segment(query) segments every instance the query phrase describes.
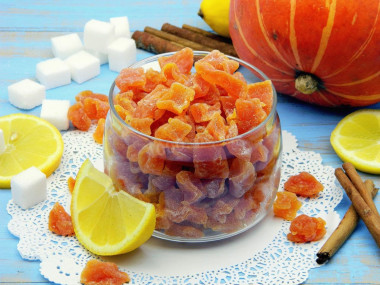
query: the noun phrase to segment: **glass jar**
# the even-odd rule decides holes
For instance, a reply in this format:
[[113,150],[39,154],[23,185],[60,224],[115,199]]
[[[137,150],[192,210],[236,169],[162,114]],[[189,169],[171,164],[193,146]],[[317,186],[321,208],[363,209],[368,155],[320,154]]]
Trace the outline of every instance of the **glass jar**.
[[[223,239],[245,231],[260,222],[270,210],[278,189],[281,170],[281,130],[279,118],[276,111],[277,95],[273,86],[274,94],[272,109],[264,121],[258,126],[243,134],[221,141],[198,143],[176,142],[164,140],[147,135],[134,129],[119,116],[114,106],[114,96],[120,92],[113,82],[109,93],[110,109],[105,123],[104,152],[105,172],[110,176],[117,188],[123,190],[140,199],[154,204],[156,208],[156,229],[153,235],[163,239],[184,242],[203,242]],[[263,73],[253,66],[237,58],[229,57],[240,64],[239,70],[244,76],[248,83],[269,80]],[[164,56],[171,56],[173,52],[150,57],[134,64],[130,67],[157,67],[157,58]],[[204,56],[209,52],[194,52],[195,59]]]

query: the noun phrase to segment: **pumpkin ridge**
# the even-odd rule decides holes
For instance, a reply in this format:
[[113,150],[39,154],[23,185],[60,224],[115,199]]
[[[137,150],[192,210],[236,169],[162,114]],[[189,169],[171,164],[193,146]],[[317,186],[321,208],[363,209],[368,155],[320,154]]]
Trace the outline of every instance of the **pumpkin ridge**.
[[375,73],[365,78],[364,78],[354,81],[343,83],[339,83],[333,84],[335,83],[330,83],[327,85],[332,86],[338,86],[336,87],[343,86],[350,86],[363,83],[371,80],[377,77],[378,76],[380,76],[380,71],[379,71]]
[[234,10],[234,16],[239,33],[243,42],[250,52],[252,52],[253,55],[259,59],[265,64],[271,68],[275,70],[290,76],[293,76],[293,74],[291,73],[275,67],[275,66],[271,64],[260,56],[257,53],[249,44],[246,39],[241,28],[240,22],[236,14],[236,7]]
[[277,57],[285,63],[288,67],[292,69],[293,68],[292,65],[287,62],[284,57],[280,54],[278,50],[268,38],[267,31],[263,24],[262,17],[260,13],[260,5],[259,0],[256,0],[257,10],[257,17],[261,31],[267,44],[272,51],[274,52]]
[[311,73],[314,73],[318,67],[324,55],[331,35],[332,29],[334,25],[336,8],[336,0],[333,0],[331,6],[329,9],[329,14],[327,20],[326,26],[323,29],[319,47],[311,69]]
[[289,40],[297,66],[301,69],[303,69],[298,50],[297,39],[295,31],[295,16],[296,0],[291,0],[290,5],[290,21],[289,19],[290,25]]
[[357,101],[361,101],[365,100],[369,101],[378,99],[378,98],[380,95],[380,93],[376,94],[367,95],[365,94],[359,94],[351,95],[347,94],[339,93],[330,89],[324,89],[327,91],[335,95],[343,98]]
[[330,74],[324,76],[324,78],[330,78],[340,73],[345,69],[362,54],[371,41],[376,30],[377,26],[378,18],[380,11],[380,0],[379,3],[378,8],[376,16],[374,23],[368,37],[367,38],[352,57],[347,61],[347,64],[342,67],[334,72]]

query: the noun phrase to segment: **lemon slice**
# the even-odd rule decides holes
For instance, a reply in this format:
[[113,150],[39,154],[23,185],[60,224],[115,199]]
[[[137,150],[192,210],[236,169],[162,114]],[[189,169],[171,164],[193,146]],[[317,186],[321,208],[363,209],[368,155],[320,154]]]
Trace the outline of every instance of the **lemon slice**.
[[330,141],[333,148],[339,157],[345,162],[351,162],[358,170],[369,173],[376,174],[380,174],[380,110],[370,109],[363,109],[354,112],[348,115],[341,120],[331,134]]
[[92,253],[100,255],[115,255],[125,253],[133,250],[139,247],[151,237],[154,231],[156,218],[153,204],[143,202],[123,191],[118,191],[114,186],[110,177],[96,169],[88,159],[82,165],[77,175],[74,189],[72,194],[71,213],[75,233],[80,243]]
[[0,188],[9,188],[11,179],[15,175],[32,166],[36,167],[49,176],[60,164],[64,146],[61,134],[55,126],[45,120],[35,116],[20,113],[0,117],[0,128],[3,132],[5,144],[5,151],[0,153]]

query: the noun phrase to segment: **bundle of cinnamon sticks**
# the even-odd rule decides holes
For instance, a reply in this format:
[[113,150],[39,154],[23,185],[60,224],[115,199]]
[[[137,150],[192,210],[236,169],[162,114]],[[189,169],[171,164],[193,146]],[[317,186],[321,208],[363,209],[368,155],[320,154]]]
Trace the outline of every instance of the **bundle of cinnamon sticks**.
[[366,180],[364,183],[354,167],[351,163],[345,162],[342,167],[335,170],[335,175],[352,203],[337,228],[322,247],[317,254],[317,263],[322,264],[329,260],[341,246],[354,230],[358,222],[360,217],[363,221],[377,244],[380,248],[380,215],[373,201],[373,199],[379,190],[376,189],[372,180]]
[[136,31],[132,34],[132,38],[135,40],[137,48],[143,49],[156,54],[168,52],[174,52],[184,48],[185,47],[189,47],[194,50],[205,51],[219,50],[225,54],[236,57],[238,56],[232,44],[231,39],[220,36],[202,29],[185,24],[180,27],[166,23],[162,25],[161,30],[156,29],[148,26],[144,28],[144,31]]

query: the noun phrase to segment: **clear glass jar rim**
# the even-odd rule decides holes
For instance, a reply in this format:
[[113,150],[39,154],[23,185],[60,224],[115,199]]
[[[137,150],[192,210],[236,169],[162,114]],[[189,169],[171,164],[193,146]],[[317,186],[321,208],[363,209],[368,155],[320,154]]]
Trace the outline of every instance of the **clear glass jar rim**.
[[[129,129],[133,132],[150,140],[157,141],[164,143],[173,145],[190,146],[198,146],[202,145],[207,146],[214,145],[218,145],[240,139],[242,139],[259,130],[267,124],[270,119],[275,119],[277,102],[277,93],[275,87],[271,81],[273,92],[273,99],[272,108],[270,112],[266,118],[257,126],[249,131],[234,137],[218,141],[204,142],[199,143],[197,142],[179,142],[166,140],[154,137],[141,132],[135,129],[124,121],[119,115],[116,110],[114,106],[113,98],[114,94],[114,90],[116,86],[115,81],[112,82],[109,93],[109,101],[110,109],[113,114],[120,123]],[[129,66],[129,68],[135,68],[140,67],[148,63],[156,61],[161,57],[170,56],[177,52],[169,52],[148,57],[137,62]],[[226,55],[229,59],[237,61],[241,65],[245,66],[253,70],[258,74],[263,77],[264,81],[266,80],[270,80],[263,72],[254,66],[238,58],[232,56]],[[205,56],[211,52],[203,51],[193,51],[194,56],[200,55]]]

